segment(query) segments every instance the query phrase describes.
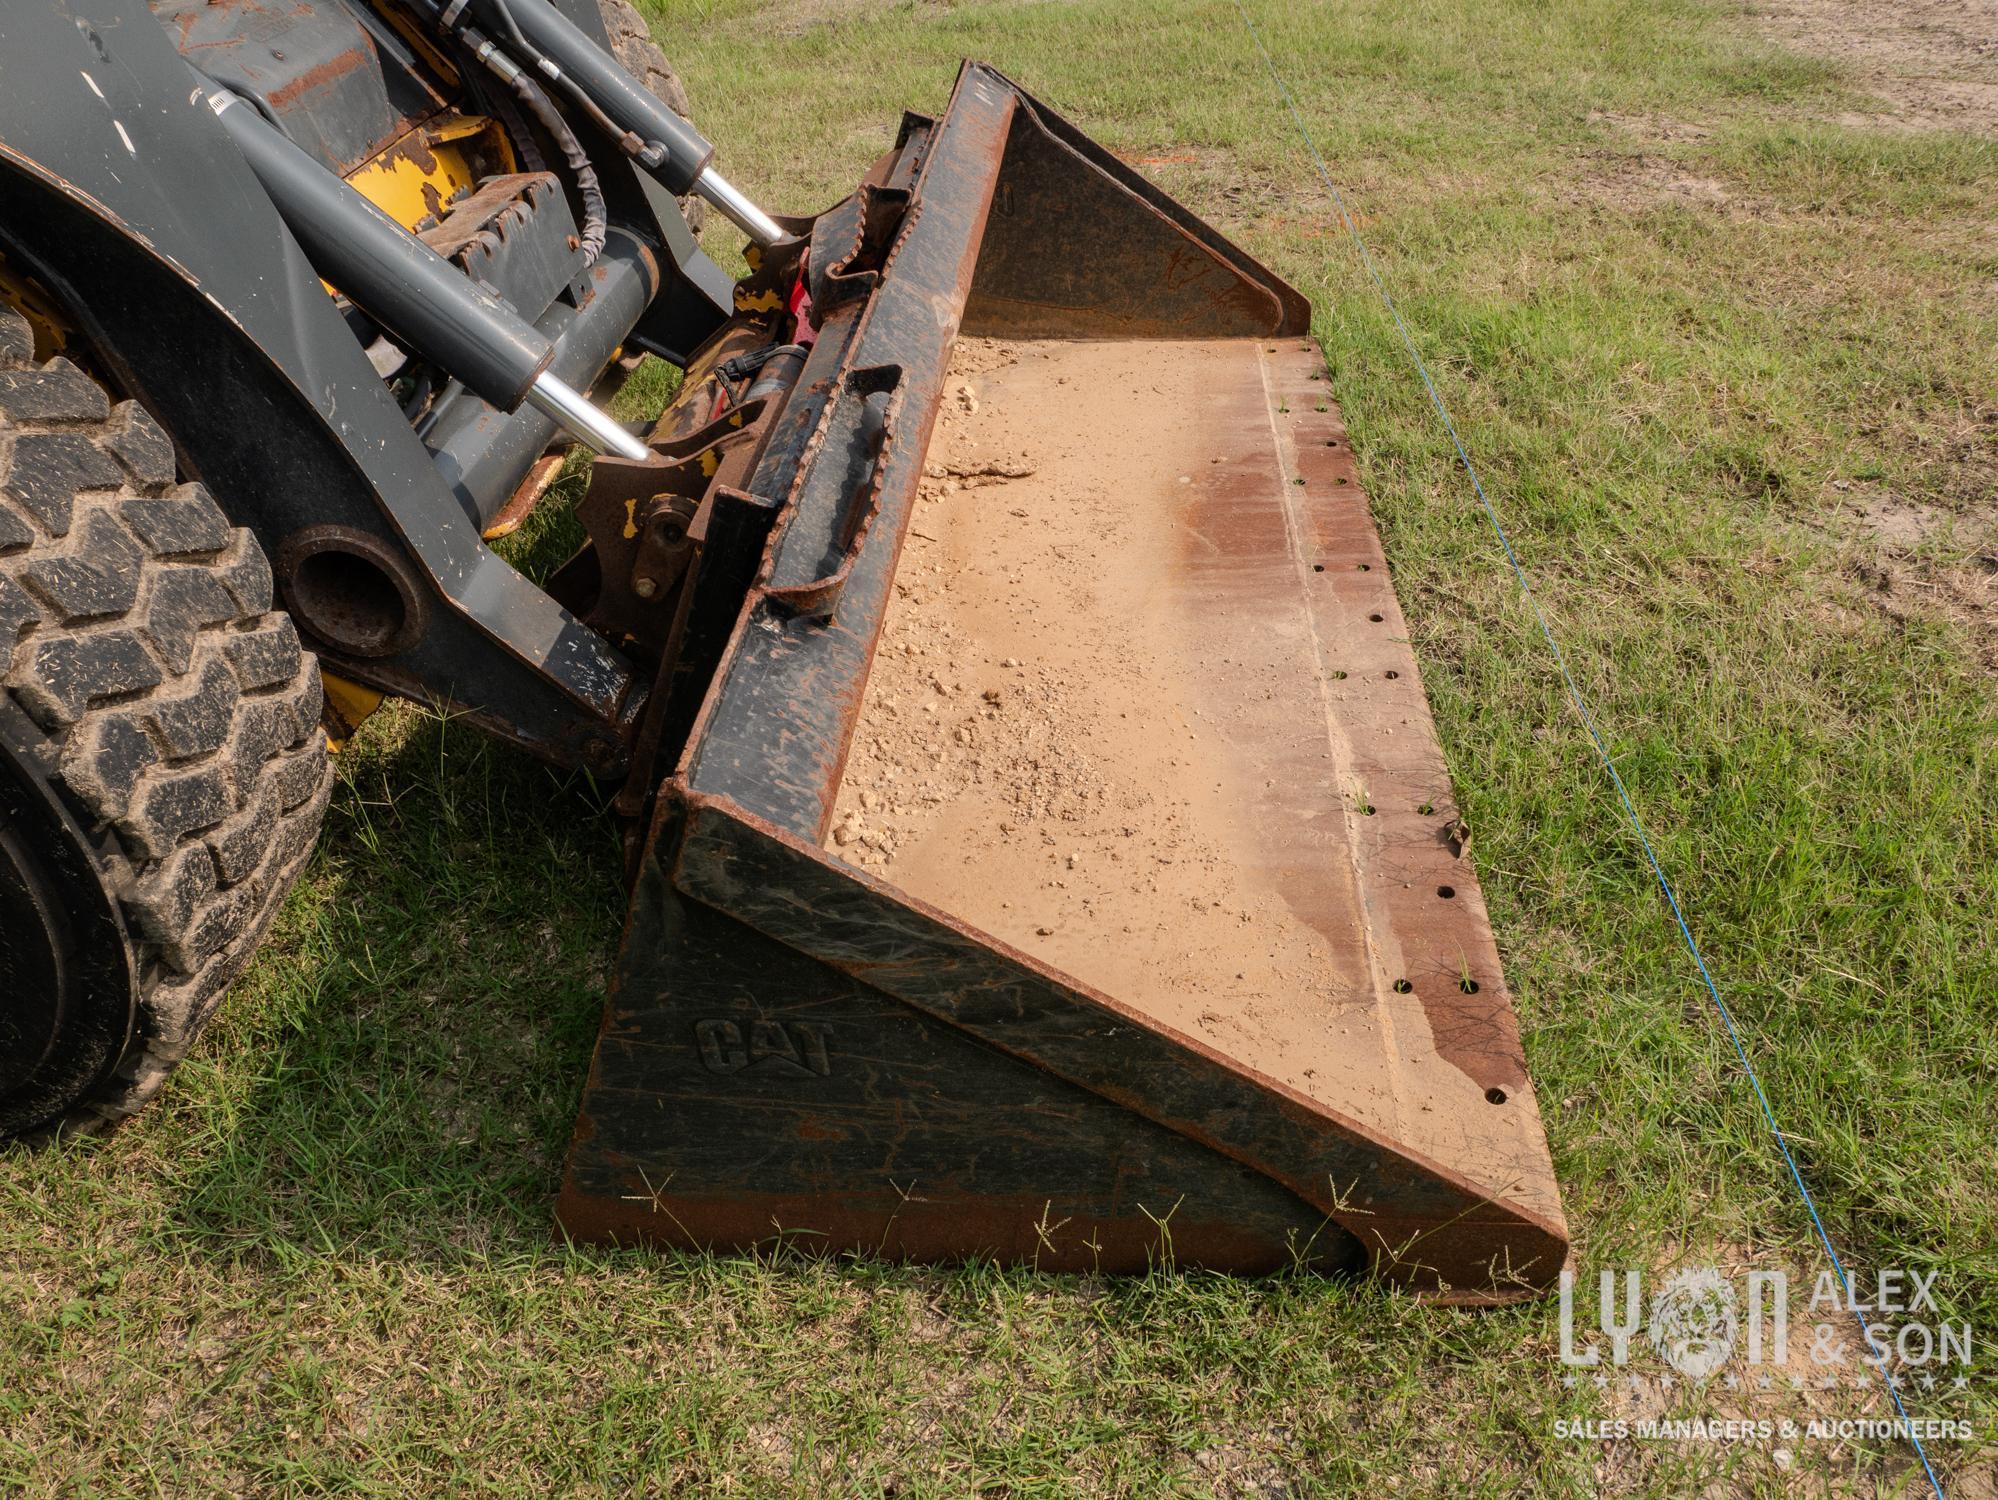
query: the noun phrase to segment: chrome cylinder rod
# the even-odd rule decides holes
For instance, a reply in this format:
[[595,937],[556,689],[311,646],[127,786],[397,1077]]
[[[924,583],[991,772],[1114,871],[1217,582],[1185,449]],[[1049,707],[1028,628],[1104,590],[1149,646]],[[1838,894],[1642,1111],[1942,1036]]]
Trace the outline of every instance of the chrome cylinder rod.
[[512,34],[535,55],[525,60],[541,75],[574,88],[615,126],[646,144],[637,158],[675,194],[691,192],[705,199],[760,245],[771,246],[786,238],[784,231],[746,195],[712,169],[715,148],[688,123],[635,79],[612,53],[578,28],[551,0],[488,0],[478,8],[504,45]]
[[211,87],[208,100],[316,270],[407,345],[448,372],[494,406],[511,411],[527,400],[595,450],[637,460],[648,458],[649,450],[545,367],[554,354],[551,341],[356,190],[279,133],[250,105],[225,89]]
[[598,451],[629,460],[642,461],[651,456],[648,447],[587,400],[583,395],[545,370],[536,377],[526,393],[526,401]]
[[743,230],[757,244],[768,247],[786,238],[786,232],[751,200],[710,166],[703,169],[693,184],[693,191]]

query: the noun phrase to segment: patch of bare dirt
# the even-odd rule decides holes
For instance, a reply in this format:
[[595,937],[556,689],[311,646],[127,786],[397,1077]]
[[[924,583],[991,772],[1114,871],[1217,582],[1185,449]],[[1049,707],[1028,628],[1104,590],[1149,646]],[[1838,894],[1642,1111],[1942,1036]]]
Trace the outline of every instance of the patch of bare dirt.
[[1669,158],[1645,153],[1633,154],[1594,152],[1580,179],[1580,192],[1589,199],[1620,210],[1641,210],[1670,204],[1759,216],[1758,206],[1738,197],[1730,187],[1718,179],[1692,171]]
[[1998,0],[1755,0],[1747,12],[1760,31],[1794,50],[1852,67],[1859,86],[1880,101],[1878,111],[1846,115],[1841,123],[1917,130],[1940,129],[1998,135]]
[[1589,123],[1605,127],[1646,141],[1693,142],[1709,139],[1713,133],[1712,129],[1704,125],[1655,114],[1631,113],[1596,110],[1587,115]]
[[1661,115],[1597,110],[1590,113],[1587,120],[1613,138],[1617,144],[1585,153],[1571,196],[1628,213],[1670,205],[1720,212],[1732,218],[1768,218],[1776,215],[1773,205],[1742,193],[1738,187],[1694,169],[1660,148],[1696,147],[1714,134],[1709,126]]
[[1946,431],[1917,441],[1921,460],[1915,480],[1920,497],[1852,481],[1835,481],[1832,527],[1849,545],[1842,570],[1857,587],[1852,598],[1898,624],[1941,618],[1963,630],[1983,664],[1998,671],[1998,408],[1984,406],[1968,410]]
[[1885,547],[1904,554],[1914,552],[1946,526],[1949,518],[1935,508],[1904,499],[1890,491],[1873,490],[1858,493],[1853,499],[1853,513],[1866,529]]
[[1848,566],[1848,575],[1867,590],[1869,601],[1886,617],[1904,623],[1921,618],[1946,618],[1967,631],[1982,662],[1998,671],[1998,559],[1986,553],[1952,566],[1912,564],[1891,556],[1879,558],[1855,557]]
[[1998,670],[1998,515],[1991,495],[1982,508],[1958,514],[1877,488],[1848,490],[1840,515],[1855,543],[1843,571],[1861,590],[1860,597],[1882,615],[1901,624],[1921,619],[1945,619],[1965,631],[1983,663]]

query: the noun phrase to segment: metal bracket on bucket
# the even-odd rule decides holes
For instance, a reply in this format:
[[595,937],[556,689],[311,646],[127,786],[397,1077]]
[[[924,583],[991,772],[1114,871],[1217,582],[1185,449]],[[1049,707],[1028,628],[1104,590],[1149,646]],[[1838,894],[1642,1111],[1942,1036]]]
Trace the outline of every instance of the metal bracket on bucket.
[[868,298],[878,285],[897,238],[906,229],[913,200],[907,188],[865,184],[853,197],[821,217],[812,229],[809,286],[812,303],[822,316],[852,300]]
[[794,584],[774,576],[764,587],[765,598],[793,615],[830,619],[857,555],[878,512],[882,488],[894,454],[895,432],[903,404],[903,370],[897,364],[850,369],[822,415],[792,507],[791,529],[801,532],[794,544],[788,533],[781,561],[807,558],[814,542],[824,539],[817,576]]

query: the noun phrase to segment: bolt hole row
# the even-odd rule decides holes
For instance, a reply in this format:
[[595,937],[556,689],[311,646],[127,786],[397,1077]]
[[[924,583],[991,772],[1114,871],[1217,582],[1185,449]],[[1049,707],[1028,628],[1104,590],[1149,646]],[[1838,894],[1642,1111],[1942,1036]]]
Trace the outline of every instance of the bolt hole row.
[[[1458,980],[1456,989],[1465,994],[1477,994],[1480,990],[1480,984],[1473,978],[1465,976]],[[1407,994],[1413,992],[1414,987],[1411,981],[1404,977],[1393,981],[1391,988],[1398,994]]]
[[[1424,817],[1435,815],[1435,805],[1427,801],[1418,805],[1416,809],[1417,814]],[[1344,680],[1349,675],[1343,670],[1334,669],[1329,675],[1336,680]],[[1438,894],[1446,898],[1454,896],[1454,889],[1446,886],[1438,888]],[[1370,804],[1364,809],[1369,812],[1373,810]]]

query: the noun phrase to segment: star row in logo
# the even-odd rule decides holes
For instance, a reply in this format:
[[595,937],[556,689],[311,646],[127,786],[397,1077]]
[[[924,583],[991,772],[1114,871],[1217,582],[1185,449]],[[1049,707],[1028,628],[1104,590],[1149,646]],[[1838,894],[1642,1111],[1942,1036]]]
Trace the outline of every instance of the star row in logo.
[[[1765,1373],[1746,1383],[1735,1372],[1729,1372],[1718,1382],[1727,1390],[1755,1389],[1763,1391],[1786,1390],[1797,1392],[1809,1390],[1836,1390],[1849,1383],[1833,1375],[1776,1377]],[[1617,1379],[1599,1371],[1585,1381],[1600,1390],[1615,1384],[1626,1384],[1632,1391],[1641,1391],[1651,1384],[1667,1391],[1679,1384],[1702,1390],[1709,1382],[1676,1381],[1669,1373],[1651,1378],[1634,1373]],[[1905,1377],[1894,1375],[1885,1378],[1898,1389],[1917,1384],[1926,1392],[1943,1388],[1966,1390],[1969,1384],[1968,1376],[1961,1374],[1940,1381],[1933,1372],[1925,1370]],[[1851,1389],[1865,1389],[1876,1385],[1879,1377],[1860,1373],[1849,1380]],[[1571,1372],[1564,1375],[1561,1382],[1564,1387],[1574,1389],[1585,1382]]]

